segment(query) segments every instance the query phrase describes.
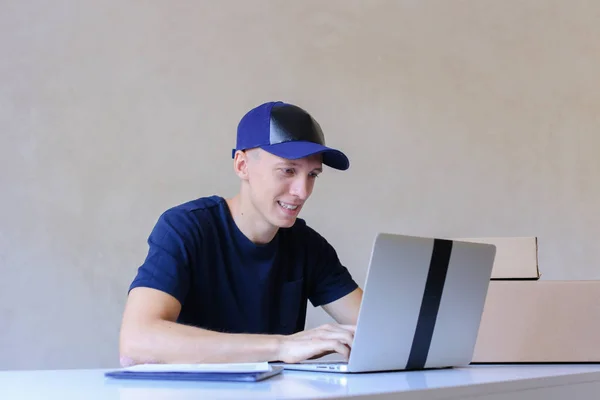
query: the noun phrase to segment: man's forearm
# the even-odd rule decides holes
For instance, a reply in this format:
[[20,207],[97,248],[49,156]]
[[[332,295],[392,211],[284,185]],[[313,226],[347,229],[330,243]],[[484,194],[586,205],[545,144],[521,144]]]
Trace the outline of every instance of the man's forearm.
[[202,363],[274,361],[278,358],[281,340],[280,336],[274,335],[237,334],[215,332],[164,320],[159,320],[130,327],[126,327],[122,333],[120,346],[121,364],[124,366],[142,363]]

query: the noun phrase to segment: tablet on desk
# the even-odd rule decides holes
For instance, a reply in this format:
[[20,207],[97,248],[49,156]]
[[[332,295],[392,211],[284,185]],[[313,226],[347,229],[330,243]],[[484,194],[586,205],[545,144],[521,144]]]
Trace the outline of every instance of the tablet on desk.
[[111,371],[104,373],[107,378],[124,379],[161,380],[204,381],[222,381],[255,382],[261,381],[274,376],[282,372],[284,367],[272,365],[268,363],[239,363],[235,364],[143,364]]

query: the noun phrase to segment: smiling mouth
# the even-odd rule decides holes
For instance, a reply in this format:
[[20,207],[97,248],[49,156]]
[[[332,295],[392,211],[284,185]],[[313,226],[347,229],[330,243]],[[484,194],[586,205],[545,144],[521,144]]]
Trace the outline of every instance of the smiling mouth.
[[279,201],[278,200],[278,204],[283,208],[287,210],[293,211],[297,209],[299,207],[298,205],[294,205],[286,203]]

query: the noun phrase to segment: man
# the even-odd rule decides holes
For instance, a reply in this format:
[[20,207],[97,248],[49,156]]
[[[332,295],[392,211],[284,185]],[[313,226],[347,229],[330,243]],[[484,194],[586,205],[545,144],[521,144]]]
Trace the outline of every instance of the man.
[[[325,146],[323,133],[318,123],[304,109],[282,102],[268,102],[251,110],[239,121],[236,147],[233,151],[234,169],[241,182],[239,193],[228,200],[217,196],[204,197],[172,208],[161,215],[148,240],[149,252],[131,285],[122,321],[120,341],[121,362],[123,366],[139,363],[200,363],[272,361],[297,362],[335,352],[348,358],[363,293],[327,241],[297,216],[311,194],[323,164],[343,171],[349,167],[349,161],[342,152]],[[308,299],[315,306],[320,306],[338,322],[304,331]]]

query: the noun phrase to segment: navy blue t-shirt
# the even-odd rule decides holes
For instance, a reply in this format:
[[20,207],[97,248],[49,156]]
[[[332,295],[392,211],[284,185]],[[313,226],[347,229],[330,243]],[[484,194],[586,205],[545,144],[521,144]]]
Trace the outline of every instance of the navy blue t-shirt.
[[272,241],[264,245],[253,244],[239,229],[232,218],[226,200],[217,195],[198,199],[169,209],[160,216],[148,239],[149,251],[129,289],[142,286],[161,290],[175,297],[183,305],[177,322],[221,332],[240,333],[290,334],[304,329],[308,300],[316,307],[336,300],[353,291],[357,285],[345,267],[341,264],[333,247],[320,235],[299,218],[292,227],[280,229]]

